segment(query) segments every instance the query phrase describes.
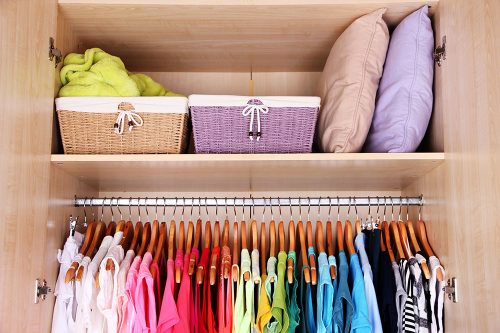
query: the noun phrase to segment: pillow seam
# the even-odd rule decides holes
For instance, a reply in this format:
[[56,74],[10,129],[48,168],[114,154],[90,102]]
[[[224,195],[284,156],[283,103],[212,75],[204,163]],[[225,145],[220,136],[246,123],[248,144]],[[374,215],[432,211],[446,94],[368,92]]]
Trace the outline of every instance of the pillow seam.
[[347,148],[347,142],[351,139],[354,132],[355,132],[356,122],[355,120],[359,118],[359,108],[362,92],[364,89],[366,78],[366,68],[368,60],[368,56],[371,51],[377,28],[377,25],[383,14],[376,19],[372,32],[368,46],[365,52],[365,58],[363,64],[362,73],[362,77],[360,89],[359,88],[357,99],[356,106],[354,110],[352,118],[353,122],[352,123],[353,125],[350,130],[344,141],[343,148],[344,146],[343,153]]
[[410,87],[409,96],[408,107],[408,111],[404,128],[404,134],[403,141],[399,148],[400,151],[405,149],[408,137],[408,126],[412,113],[413,99],[414,87],[417,75],[417,68],[419,57],[418,57],[420,46],[420,35],[422,23],[422,18],[423,12],[420,10],[418,22],[418,28],[416,38],[416,50],[414,56],[415,56],[413,77],[412,79],[412,83]]

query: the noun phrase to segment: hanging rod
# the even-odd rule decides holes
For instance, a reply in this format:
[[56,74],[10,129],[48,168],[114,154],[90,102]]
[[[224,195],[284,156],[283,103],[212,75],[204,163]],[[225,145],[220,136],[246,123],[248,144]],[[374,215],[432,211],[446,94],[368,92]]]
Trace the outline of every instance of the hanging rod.
[[379,196],[359,197],[355,196],[349,197],[339,197],[335,196],[325,197],[300,197],[290,198],[276,197],[272,198],[256,197],[234,198],[227,197],[223,198],[197,197],[184,197],[170,198],[158,197],[125,198],[121,197],[101,198],[83,198],[75,196],[75,207],[88,206],[164,206],[172,207],[177,206],[280,206],[331,206],[379,206],[383,205],[392,206],[423,206],[424,203],[423,196],[415,197],[401,197]]

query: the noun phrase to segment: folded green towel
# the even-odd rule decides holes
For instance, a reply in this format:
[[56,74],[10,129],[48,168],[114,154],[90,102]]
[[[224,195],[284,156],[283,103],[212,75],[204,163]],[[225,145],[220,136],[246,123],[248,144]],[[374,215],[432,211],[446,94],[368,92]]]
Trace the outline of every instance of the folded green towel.
[[59,92],[59,97],[80,96],[181,96],[166,89],[149,77],[143,74],[129,74],[120,58],[109,54],[98,48],[93,48],[85,51],[85,54],[80,54],[72,53],[67,55],[64,60],[63,67],[60,72],[60,78],[63,85]]

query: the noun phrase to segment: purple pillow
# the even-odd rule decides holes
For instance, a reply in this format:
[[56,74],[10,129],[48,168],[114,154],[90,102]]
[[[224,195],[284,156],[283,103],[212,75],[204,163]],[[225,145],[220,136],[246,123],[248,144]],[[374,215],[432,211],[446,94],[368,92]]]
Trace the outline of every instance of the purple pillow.
[[428,7],[424,6],[408,16],[397,26],[392,35],[389,46],[382,77],[379,85],[374,115],[370,130],[364,146],[364,152],[413,152],[417,149],[425,134],[431,116],[433,104],[433,75],[434,65],[433,56],[434,40],[431,22],[428,16]]

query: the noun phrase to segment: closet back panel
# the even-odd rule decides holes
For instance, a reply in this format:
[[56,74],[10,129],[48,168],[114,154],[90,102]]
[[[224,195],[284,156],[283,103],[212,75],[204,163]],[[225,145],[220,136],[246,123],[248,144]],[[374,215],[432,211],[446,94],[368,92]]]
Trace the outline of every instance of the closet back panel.
[[500,225],[497,220],[500,213],[500,178],[498,174],[500,167],[500,144],[498,130],[500,122],[500,84],[497,77],[500,72],[500,26],[497,21],[500,16],[500,2],[496,0],[471,1],[463,0],[441,0],[439,4],[441,34],[447,34],[447,58],[442,67],[437,69],[441,82],[443,98],[444,149],[446,153],[446,162],[404,190],[403,195],[426,194],[426,204],[423,209],[423,217],[428,220],[428,234],[435,251],[447,270],[448,277],[457,277],[459,284],[459,303],[446,302],[446,331],[451,332],[500,332],[500,326],[500,290],[497,286],[500,273],[500,261],[497,256],[500,245]]

